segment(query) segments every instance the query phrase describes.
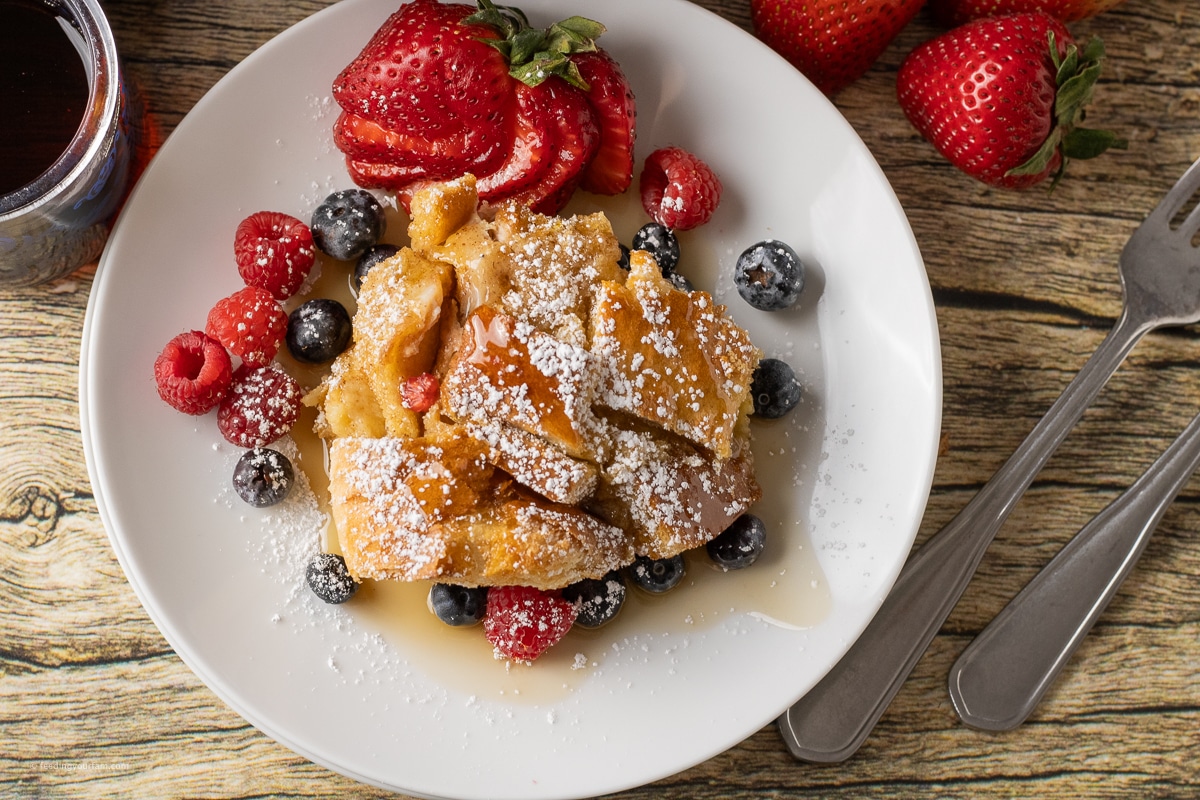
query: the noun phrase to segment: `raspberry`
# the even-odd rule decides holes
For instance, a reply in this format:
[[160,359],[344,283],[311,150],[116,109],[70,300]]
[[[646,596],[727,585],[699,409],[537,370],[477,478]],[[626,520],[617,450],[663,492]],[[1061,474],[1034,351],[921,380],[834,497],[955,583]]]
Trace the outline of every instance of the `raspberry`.
[[175,336],[164,348],[155,361],[154,372],[159,394],[169,405],[187,414],[202,415],[218,405],[228,390],[232,377],[232,366],[230,357],[221,343],[199,331],[188,331]]
[[218,428],[228,441],[240,447],[251,448],[264,447],[289,432],[298,418],[303,393],[298,383],[276,364],[255,367],[244,364],[234,372],[232,383],[218,410]]
[[692,154],[678,147],[669,147],[654,151],[646,158],[640,180],[641,203],[651,219],[679,232],[693,228],[708,222],[718,206],[722,190],[721,182],[709,166]]
[[205,332],[228,348],[231,353],[241,358],[243,362],[252,366],[263,366],[274,358],[285,337],[288,316],[269,291],[256,287],[247,287],[217,302],[209,312]]
[[578,613],[576,605],[562,598],[560,594],[522,586],[493,587],[488,593],[484,630],[487,639],[494,646],[497,656],[516,661],[531,662],[562,638],[572,626]]
[[417,413],[421,413],[428,410],[437,401],[439,394],[439,381],[437,377],[429,373],[424,373],[405,379],[401,385],[401,397],[403,406]]
[[267,290],[277,300],[285,300],[297,291],[309,274],[315,259],[312,234],[308,226],[297,218],[277,212],[261,211],[246,218],[237,227],[235,234],[234,253],[240,275],[247,285]]

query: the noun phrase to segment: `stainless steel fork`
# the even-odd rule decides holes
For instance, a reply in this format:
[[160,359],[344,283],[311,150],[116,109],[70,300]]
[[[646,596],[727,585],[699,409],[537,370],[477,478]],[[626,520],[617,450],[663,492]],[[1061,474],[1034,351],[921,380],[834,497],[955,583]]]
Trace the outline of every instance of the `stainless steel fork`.
[[779,719],[779,729],[793,756],[805,761],[836,762],[850,757],[868,736],[964,592],[991,541],[1013,507],[1121,362],[1143,335],[1158,327],[1200,322],[1200,257],[1191,242],[1200,227],[1200,212],[1192,212],[1177,229],[1171,223],[1200,187],[1200,161],[1193,164],[1131,236],[1118,263],[1124,305],[1113,329],[1022,444],[961,512],[909,558],[895,585],[862,635],[828,675]]

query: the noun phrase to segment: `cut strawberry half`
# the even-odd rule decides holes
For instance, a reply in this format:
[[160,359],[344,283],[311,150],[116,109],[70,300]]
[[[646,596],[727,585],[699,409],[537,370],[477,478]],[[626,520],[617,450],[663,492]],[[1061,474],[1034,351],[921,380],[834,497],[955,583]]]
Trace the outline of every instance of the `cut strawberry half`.
[[629,83],[616,61],[606,51],[577,53],[571,57],[589,88],[587,98],[599,119],[600,141],[596,154],[581,176],[580,187],[586,191],[608,195],[620,194],[628,189],[632,181],[634,165],[636,102]]
[[547,131],[555,140],[553,145],[555,157],[548,169],[533,185],[511,196],[513,200],[528,206],[532,211],[547,215],[557,214],[568,201],[584,170],[593,157],[599,144],[600,134],[596,115],[583,92],[558,77],[552,77],[534,87],[528,87],[532,101],[539,106],[543,115],[553,123],[553,128]]
[[492,173],[478,178],[477,189],[480,199],[495,201],[511,196],[535,183],[546,173],[554,156],[553,147],[555,139],[552,133],[552,122],[546,118],[545,110],[539,101],[540,95],[522,82],[516,85],[516,111],[514,115],[514,135],[509,155],[499,169]]

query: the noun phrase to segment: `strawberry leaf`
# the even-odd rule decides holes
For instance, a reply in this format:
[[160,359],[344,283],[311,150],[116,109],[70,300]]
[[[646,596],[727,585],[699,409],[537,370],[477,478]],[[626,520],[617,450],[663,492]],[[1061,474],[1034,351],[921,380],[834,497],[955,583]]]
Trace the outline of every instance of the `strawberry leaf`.
[[569,56],[576,53],[597,51],[595,39],[607,30],[601,23],[579,16],[573,16],[553,24],[544,30],[531,27],[526,16],[518,9],[510,7],[498,7],[489,0],[477,0],[479,10],[464,19],[464,23],[486,25],[497,31],[501,39],[480,39],[504,55],[510,64],[510,76],[531,86],[536,86],[554,74],[585,92],[590,88]]
[[1034,154],[1024,163],[1009,170],[1006,174],[1010,176],[1031,175],[1037,175],[1045,172],[1060,144],[1063,136],[1062,128],[1055,128]]
[[1077,128],[1072,130],[1064,136],[1062,144],[1062,151],[1065,157],[1080,159],[1087,159],[1095,157],[1110,149],[1126,149],[1129,144],[1126,140],[1109,131],[1091,129]]

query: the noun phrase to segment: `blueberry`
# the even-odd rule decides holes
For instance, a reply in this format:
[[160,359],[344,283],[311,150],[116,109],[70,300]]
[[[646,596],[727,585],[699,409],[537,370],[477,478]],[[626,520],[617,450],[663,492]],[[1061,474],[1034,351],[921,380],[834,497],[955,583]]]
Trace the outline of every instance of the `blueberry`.
[[685,571],[685,563],[681,554],[672,557],[661,559],[652,559],[645,556],[637,556],[633,564],[629,568],[629,574],[635,584],[652,593],[663,593],[675,587],[683,578]]
[[798,403],[801,397],[802,390],[793,370],[787,363],[775,358],[765,358],[760,361],[753,374],[750,389],[754,407],[754,415],[761,418],[772,419],[780,418],[792,410]]
[[706,550],[711,560],[725,571],[746,568],[755,562],[765,546],[766,528],[762,520],[754,514],[746,513],[735,519],[731,525],[706,544]]
[[278,451],[267,448],[255,448],[244,453],[235,466],[232,482],[236,492],[247,503],[256,507],[267,507],[280,502],[288,496],[294,481],[294,470],[288,458]]
[[350,344],[352,328],[350,315],[342,304],[333,299],[319,298],[304,302],[289,315],[286,331],[286,341],[289,351],[296,360],[310,364],[320,364],[330,362]]
[[734,276],[734,282],[740,295],[754,308],[767,311],[782,310],[793,306],[805,285],[805,268],[795,251],[787,244],[774,240],[765,240],[746,249],[737,259]]
[[645,251],[651,254],[657,263],[662,274],[666,276],[675,270],[680,258],[680,249],[678,241],[673,231],[660,223],[652,222],[646,224],[635,233],[632,242],[632,249]]
[[684,292],[691,292],[695,288],[691,281],[679,272],[672,272],[665,276],[669,282],[677,289]]
[[612,620],[620,610],[625,600],[627,592],[625,581],[619,572],[612,571],[600,579],[584,579],[565,588],[562,592],[563,597],[569,601],[578,603],[579,609],[576,624],[586,628],[598,628]]
[[441,621],[452,626],[468,626],[478,623],[485,616],[487,601],[487,587],[470,587],[441,583],[432,585],[429,596],[430,608]]
[[326,553],[318,553],[310,561],[306,570],[306,579],[310,588],[319,599],[331,604],[339,604],[351,599],[359,586],[350,574],[341,555]]
[[630,255],[630,248],[619,242],[620,256],[617,263],[621,269],[627,272],[630,270],[630,263],[629,259]]
[[353,288],[357,291],[361,289],[362,283],[370,269],[377,264],[399,253],[399,248],[389,244],[378,244],[368,248],[357,260],[353,275]]
[[338,260],[347,261],[356,259],[370,247],[376,244],[384,232],[386,224],[382,206],[373,195],[363,189],[350,189],[331,193],[314,212],[310,226],[315,245],[323,252]]

